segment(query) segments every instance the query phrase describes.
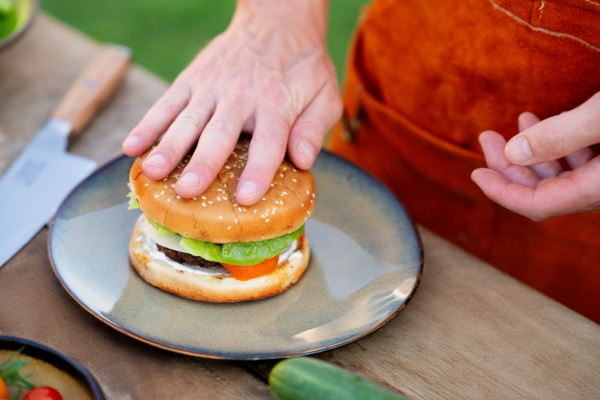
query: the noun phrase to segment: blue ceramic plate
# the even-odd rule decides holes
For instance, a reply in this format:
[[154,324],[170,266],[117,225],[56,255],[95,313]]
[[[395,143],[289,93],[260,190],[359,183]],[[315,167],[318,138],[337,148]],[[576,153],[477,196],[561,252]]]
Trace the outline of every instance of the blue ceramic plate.
[[57,212],[49,236],[49,249],[54,271],[64,287],[77,302],[99,319],[120,331],[150,344],[173,351],[202,357],[243,360],[279,358],[316,353],[341,346],[367,335],[383,325],[401,310],[416,290],[421,274],[423,262],[421,244],[414,226],[402,206],[390,191],[368,174],[331,153],[321,152],[312,170],[316,181],[317,199],[313,215],[306,224],[306,233],[311,245],[311,261],[305,274],[297,284],[283,294],[262,300],[231,304],[214,304],[185,299],[153,287],[140,278],[129,262],[128,251],[130,236],[139,211],[127,211],[128,175],[133,159],[122,156],[102,167],[73,191]]

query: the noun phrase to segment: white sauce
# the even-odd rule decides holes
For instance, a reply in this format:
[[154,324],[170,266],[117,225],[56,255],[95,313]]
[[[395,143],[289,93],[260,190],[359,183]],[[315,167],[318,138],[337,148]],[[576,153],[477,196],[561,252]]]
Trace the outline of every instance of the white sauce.
[[[159,236],[157,229],[152,226],[142,214],[145,221],[140,227],[143,234],[138,236],[137,241],[142,243],[143,248],[148,252],[151,258],[162,261],[166,263],[176,270],[200,275],[219,276],[231,276],[230,272],[225,268],[221,266],[217,267],[207,268],[174,261],[158,250],[156,243],[171,249],[187,253],[179,244],[180,237],[177,235],[167,235]],[[287,260],[302,259],[302,254],[298,247],[298,241],[294,240],[280,255],[279,264],[280,265]]]

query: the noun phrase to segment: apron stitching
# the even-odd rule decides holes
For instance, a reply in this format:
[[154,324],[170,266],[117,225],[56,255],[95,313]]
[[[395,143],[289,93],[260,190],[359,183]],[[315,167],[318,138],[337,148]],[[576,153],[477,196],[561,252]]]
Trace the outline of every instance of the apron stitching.
[[600,3],[590,0],[582,0],[585,1],[587,3],[588,3],[592,4],[596,6],[600,5]]
[[540,11],[538,21],[538,27],[541,26],[541,22],[544,9],[546,2],[545,0],[541,0],[541,5],[538,10]]
[[595,51],[600,52],[600,48],[592,45],[589,43],[575,36],[569,34],[563,33],[555,32],[542,28],[533,26],[509,11],[504,8],[500,6],[493,0],[489,0],[492,4],[494,8],[504,13],[518,22],[525,25],[531,29],[537,32],[545,33],[549,35],[561,38],[568,38],[576,41]]

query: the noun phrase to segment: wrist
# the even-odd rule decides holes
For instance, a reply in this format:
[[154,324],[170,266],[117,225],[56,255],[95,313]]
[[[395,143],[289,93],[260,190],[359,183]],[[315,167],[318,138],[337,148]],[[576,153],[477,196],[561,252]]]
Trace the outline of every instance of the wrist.
[[284,35],[301,32],[307,39],[319,40],[324,45],[326,36],[329,0],[238,0],[236,9],[230,27],[239,26],[244,26],[248,29],[257,33],[260,29],[271,31]]

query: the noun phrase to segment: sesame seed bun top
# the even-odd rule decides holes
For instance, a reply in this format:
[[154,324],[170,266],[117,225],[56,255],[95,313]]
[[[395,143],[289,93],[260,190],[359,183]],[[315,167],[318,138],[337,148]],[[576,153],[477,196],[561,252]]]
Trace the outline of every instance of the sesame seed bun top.
[[164,180],[155,181],[148,178],[142,173],[141,166],[149,152],[137,158],[130,171],[130,181],[131,187],[143,213],[149,218],[168,229],[185,237],[216,243],[247,242],[274,238],[296,230],[310,217],[314,208],[315,196],[315,186],[312,174],[308,171],[300,171],[285,159],[281,164],[268,191],[255,206],[245,207],[236,203],[235,194],[238,182],[248,157],[249,138],[243,136],[213,182],[203,194],[191,199],[185,199],[177,196],[174,188],[177,180],[190,158],[189,154]]

